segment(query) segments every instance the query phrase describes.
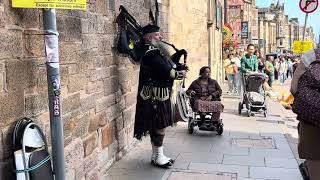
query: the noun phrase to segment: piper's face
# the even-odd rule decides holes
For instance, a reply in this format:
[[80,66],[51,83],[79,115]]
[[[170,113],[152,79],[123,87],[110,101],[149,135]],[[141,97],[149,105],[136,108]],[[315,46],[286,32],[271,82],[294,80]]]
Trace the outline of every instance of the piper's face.
[[154,32],[156,33],[151,33],[150,36],[150,38],[154,40],[161,41],[162,40],[162,36],[161,36],[160,32]]

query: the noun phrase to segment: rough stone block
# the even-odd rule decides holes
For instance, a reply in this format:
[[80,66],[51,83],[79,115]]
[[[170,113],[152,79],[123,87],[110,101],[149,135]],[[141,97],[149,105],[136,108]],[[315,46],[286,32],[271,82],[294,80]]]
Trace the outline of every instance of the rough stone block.
[[109,154],[110,159],[111,157],[115,159],[115,157],[118,151],[118,143],[119,142],[115,141],[113,143],[109,145],[108,149],[109,151],[108,150]]
[[98,134],[99,133],[95,132],[91,134],[84,140],[84,152],[86,158],[88,156],[91,155],[95,148],[96,150],[98,143]]
[[102,148],[108,147],[108,146],[114,142],[114,138],[115,132],[114,128],[113,123],[110,123],[103,128],[102,129]]
[[6,61],[6,72],[7,86],[8,90],[16,90],[16,89],[25,87],[27,78],[26,73],[27,73],[26,69],[27,63],[24,61],[12,59],[13,60],[10,60]]
[[94,150],[92,154],[87,157],[86,157],[84,161],[85,161],[85,173],[91,172],[90,171],[98,166],[98,161],[99,155],[98,151],[99,152],[97,148],[96,150]]
[[77,137],[81,137],[85,135],[88,131],[90,122],[89,119],[89,114],[88,112],[84,114],[77,118],[75,122],[76,125],[74,133],[72,135],[77,138]]
[[83,50],[89,50],[94,49],[98,50],[98,46],[99,46],[98,42],[100,37],[94,34],[84,34],[83,37],[82,41],[82,45],[81,45]]
[[108,163],[109,159],[109,151],[107,146],[106,148],[105,148],[98,152],[98,166],[99,170],[101,169]]
[[131,74],[131,70],[127,68],[120,68],[122,69],[118,69],[119,77],[119,79],[120,83],[127,82],[131,80],[132,78]]
[[74,131],[76,126],[76,120],[77,116],[81,115],[80,114],[80,111],[76,111],[69,113],[63,116],[64,128],[64,136],[67,137],[71,135]]
[[87,94],[91,94],[96,92],[100,92],[103,91],[103,81],[96,81],[94,82],[88,82],[88,85],[86,87],[86,92]]
[[126,94],[124,98],[125,98],[126,105],[126,109],[127,108],[136,104],[137,96],[137,94],[135,93],[128,93],[130,94]]
[[89,131],[90,133],[97,130],[99,127],[99,125],[103,126],[104,125],[106,124],[100,124],[102,122],[105,122],[107,118],[106,117],[106,112],[104,111],[101,112],[95,115],[91,115],[90,118],[90,122]]
[[122,116],[121,116],[115,120],[116,125],[116,129],[117,131],[121,131],[124,127],[124,120]]
[[79,166],[81,167],[76,168],[76,179],[79,180],[77,179],[86,180],[84,179],[85,177],[85,163],[84,162]]
[[112,52],[112,48],[115,47],[115,34],[109,34],[104,37],[102,37],[99,39],[98,46],[98,51],[100,55],[111,54]]
[[123,130],[117,132],[117,137],[116,137],[119,144],[118,147],[119,145],[119,150],[122,150],[127,144],[127,135],[125,131],[125,129],[121,129]]
[[22,57],[23,53],[23,39],[22,32],[20,31],[7,31],[3,29],[0,29],[0,50],[1,48],[0,55],[0,59],[4,59],[18,57]]
[[68,91],[69,93],[73,93],[84,89],[84,87],[86,84],[86,80],[83,74],[81,73],[82,74],[73,75],[69,76]]
[[37,94],[27,95],[25,98],[25,105],[26,115],[29,116],[35,116],[45,112],[48,110],[48,99],[47,94],[43,93],[44,94]]
[[1,121],[0,122],[0,127],[3,127],[10,124],[15,121],[16,121],[16,119],[23,116],[24,114],[24,106],[25,108],[24,101],[24,93],[21,89],[17,91],[11,91],[5,94],[0,95],[0,107],[1,111],[0,116]]
[[82,41],[82,33],[81,27],[82,29],[80,18],[68,16],[58,15],[57,18],[57,24],[59,24],[58,29],[59,32],[61,32],[60,37],[61,41],[65,41],[80,42]]
[[103,68],[92,72],[90,79],[90,81],[95,81],[104,79],[110,77],[110,68]]
[[75,169],[66,169],[66,179],[71,180],[76,180]]
[[[117,118],[118,117],[122,116],[121,115],[121,111],[119,107],[119,104],[115,104],[117,105],[114,105],[110,107],[106,110],[108,122],[110,122]],[[104,124],[102,123],[104,122],[100,123],[100,124]]]
[[119,83],[117,77],[114,77],[106,79],[103,81],[103,83],[104,92],[105,96],[111,95],[109,94],[114,93],[119,90]]
[[96,112],[101,112],[103,110],[107,110],[105,109],[113,105],[114,103],[115,105],[116,98],[115,94],[112,94],[106,97],[104,97],[98,100],[96,106]]
[[82,138],[75,138],[72,143],[65,148],[65,155],[66,169],[76,169],[80,168],[81,164],[85,163],[84,162],[84,152],[83,143],[81,139]]
[[80,93],[76,93],[76,94],[71,95],[67,97],[64,97],[62,100],[62,110],[63,114],[66,114],[79,108],[80,106]]
[[99,179],[98,170],[96,169],[91,170],[89,173],[87,173],[85,177],[86,177],[86,180],[98,180]]
[[101,93],[96,93],[85,96],[82,96],[81,99],[81,109],[85,111],[87,111],[89,109],[95,108],[97,100],[101,99],[103,96],[103,92],[99,92]]
[[45,55],[45,50],[44,45],[45,45],[43,36],[39,34],[43,33],[40,31],[36,31],[34,32],[27,32],[29,33],[25,35],[25,43],[26,43],[25,47],[26,55],[29,57],[44,57]]
[[124,111],[123,114],[124,123],[124,127],[126,127],[134,121],[135,115],[135,107],[133,106],[129,108]]
[[1,93],[4,89],[5,85],[6,81],[5,83],[4,73],[3,72],[1,73],[0,71],[0,91]]

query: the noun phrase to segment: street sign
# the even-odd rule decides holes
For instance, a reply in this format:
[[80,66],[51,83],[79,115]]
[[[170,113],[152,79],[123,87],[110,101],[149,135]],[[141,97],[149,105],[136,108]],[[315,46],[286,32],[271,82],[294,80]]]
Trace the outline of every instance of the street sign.
[[74,9],[85,10],[86,8],[86,0],[12,0],[12,7],[17,8],[43,8],[62,9]]
[[312,41],[294,41],[294,42],[293,46],[294,44],[293,51],[295,53],[305,53],[313,49],[313,45]]
[[312,13],[317,9],[319,4],[318,0],[300,0],[300,1],[299,5],[301,10],[306,13],[309,14],[307,13]]
[[241,38],[244,39],[248,39],[249,38],[248,23],[247,21],[243,22],[241,24]]

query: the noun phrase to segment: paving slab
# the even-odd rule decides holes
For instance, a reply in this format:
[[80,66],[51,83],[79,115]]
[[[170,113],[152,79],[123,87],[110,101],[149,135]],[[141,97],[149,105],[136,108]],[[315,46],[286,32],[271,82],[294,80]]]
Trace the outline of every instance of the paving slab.
[[171,172],[171,173],[167,179],[168,180],[235,180],[235,179],[232,175],[228,174],[216,173],[217,174],[210,173],[206,173],[188,172]]
[[222,162],[223,164],[232,165],[255,166],[265,166],[265,164],[264,157],[252,156],[238,156],[228,155],[224,155],[223,162]]
[[202,163],[190,163],[189,168],[191,170],[195,170],[209,172],[222,172],[233,173],[237,174],[238,177],[249,177],[249,166],[231,165],[218,164]]
[[275,158],[267,157],[266,159],[265,157],[266,166],[269,167],[279,168],[292,169],[297,169],[299,168],[296,159],[292,158],[292,159],[279,158]]
[[299,171],[299,169],[290,169],[278,168],[260,167],[250,167],[250,176],[251,178],[264,179],[271,179],[290,180],[303,180]]

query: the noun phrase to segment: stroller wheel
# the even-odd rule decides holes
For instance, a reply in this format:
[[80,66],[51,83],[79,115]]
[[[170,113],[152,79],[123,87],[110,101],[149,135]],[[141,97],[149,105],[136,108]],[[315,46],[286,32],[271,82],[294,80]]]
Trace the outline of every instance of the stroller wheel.
[[267,110],[264,110],[264,117],[267,117]]
[[251,117],[251,110],[247,110],[247,116],[250,117]]
[[241,115],[243,106],[242,102],[239,102],[238,111],[239,115]]
[[221,124],[219,124],[217,128],[217,133],[218,135],[222,135],[223,133],[223,125]]
[[194,130],[194,125],[192,121],[192,118],[190,118],[188,122],[188,132],[189,134],[193,134]]

